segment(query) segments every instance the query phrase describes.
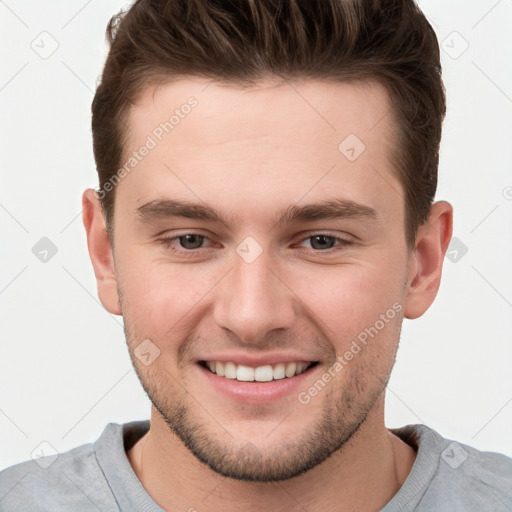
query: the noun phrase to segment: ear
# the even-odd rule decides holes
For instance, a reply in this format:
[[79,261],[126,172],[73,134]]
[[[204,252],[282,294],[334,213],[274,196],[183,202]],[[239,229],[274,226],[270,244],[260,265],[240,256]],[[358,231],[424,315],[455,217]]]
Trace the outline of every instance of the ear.
[[107,231],[99,198],[93,189],[86,189],[82,197],[83,215],[83,222],[86,230],[88,247],[89,253],[95,274],[99,299],[106,310],[113,314],[121,315],[121,310],[119,300],[113,253],[110,240]]
[[439,289],[444,259],[445,254],[452,236],[453,222],[453,208],[447,201],[438,201],[431,206],[428,219],[418,230],[415,246],[409,258],[408,271],[407,296],[405,302],[404,314],[405,318],[414,319],[424,314],[433,302]]

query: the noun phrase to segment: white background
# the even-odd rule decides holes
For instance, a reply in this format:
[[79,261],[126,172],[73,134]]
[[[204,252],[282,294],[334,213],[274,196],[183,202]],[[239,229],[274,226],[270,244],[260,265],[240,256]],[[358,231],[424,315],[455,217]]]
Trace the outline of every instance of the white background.
[[[132,368],[125,344],[121,318],[109,315],[97,301],[96,286],[81,219],[81,193],[85,188],[97,186],[90,131],[90,104],[106,52],[104,31],[108,18],[126,4],[117,0],[65,0],[40,1],[0,0],[0,31],[2,54],[0,70],[1,139],[0,164],[1,175],[0,206],[2,261],[0,273],[0,469],[27,459],[43,440],[61,452],[98,438],[107,423],[149,418],[150,405]],[[404,323],[401,345],[387,400],[387,425],[391,427],[424,422],[444,436],[486,450],[512,454],[512,271],[512,37],[512,0],[426,0],[420,3],[442,42],[443,66],[449,106],[442,146],[438,198],[449,200],[455,208],[454,234],[469,250],[455,263],[446,259],[441,290],[433,306],[422,318]],[[47,237],[59,248],[57,254],[44,264],[31,251],[40,238]],[[38,44],[48,50],[58,43],[58,49],[45,60],[30,47]]]

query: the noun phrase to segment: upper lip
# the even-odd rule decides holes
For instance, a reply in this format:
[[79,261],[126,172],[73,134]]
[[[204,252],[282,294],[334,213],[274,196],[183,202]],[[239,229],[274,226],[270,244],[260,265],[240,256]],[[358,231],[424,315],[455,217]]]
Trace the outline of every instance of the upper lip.
[[314,358],[306,358],[302,355],[292,354],[281,354],[275,353],[257,356],[244,353],[225,353],[221,354],[209,355],[199,359],[197,361],[220,362],[231,362],[236,364],[240,364],[252,367],[257,367],[267,365],[274,365],[280,363],[303,362],[309,363],[319,361]]

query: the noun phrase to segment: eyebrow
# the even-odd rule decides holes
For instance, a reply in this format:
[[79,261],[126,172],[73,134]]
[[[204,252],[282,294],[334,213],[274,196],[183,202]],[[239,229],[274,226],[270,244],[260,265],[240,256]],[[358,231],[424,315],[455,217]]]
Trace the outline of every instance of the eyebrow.
[[[291,205],[278,213],[274,225],[292,224],[299,222],[311,222],[316,220],[333,219],[345,219],[364,218],[372,220],[376,220],[382,216],[374,208],[346,199],[334,199],[323,202],[308,204],[303,206]],[[186,201],[170,199],[149,201],[136,209],[137,216],[143,222],[148,222],[178,217],[220,223],[226,225],[234,224],[233,218],[227,218],[208,205]]]

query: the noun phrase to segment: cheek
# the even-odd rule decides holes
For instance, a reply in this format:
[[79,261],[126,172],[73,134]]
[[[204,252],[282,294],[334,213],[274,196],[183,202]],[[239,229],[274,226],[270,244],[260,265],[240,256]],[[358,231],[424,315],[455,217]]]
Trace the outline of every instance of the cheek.
[[206,266],[178,265],[160,261],[146,260],[142,257],[138,259],[134,258],[129,262],[125,259],[125,267],[121,269],[118,276],[124,301],[123,310],[123,316],[128,319],[141,335],[158,340],[165,338],[179,337],[179,333],[183,331],[190,320],[202,306],[203,300],[218,280],[218,272],[213,271]]
[[[404,298],[402,281],[406,278],[400,265],[385,264],[386,258],[378,257],[374,259],[345,265],[326,267],[311,267],[310,271],[299,272],[300,278],[292,273],[288,274],[291,284],[290,286],[307,307],[305,311],[311,311],[313,319],[323,327],[326,336],[343,344],[355,337],[366,328],[371,326],[396,303],[402,303]],[[396,317],[394,309],[387,317],[386,330],[391,321],[390,316]]]
[[[376,250],[368,252],[359,262],[355,257],[345,264],[335,265],[308,264],[296,262],[275,270],[292,293],[283,290],[281,300],[297,302],[297,322],[306,321],[316,325],[332,343],[338,353],[345,351],[346,346],[362,332],[373,325],[397,301],[402,301],[401,283],[404,277],[397,262],[400,256]],[[209,311],[213,311],[212,297],[220,297],[214,292],[222,277],[230,267],[230,261],[224,265],[212,262],[197,264],[178,264],[148,257],[147,251],[125,251],[118,272],[118,277],[123,297],[123,314],[133,333],[166,345],[182,344],[185,337],[198,330]],[[387,323],[383,333],[389,331]]]

